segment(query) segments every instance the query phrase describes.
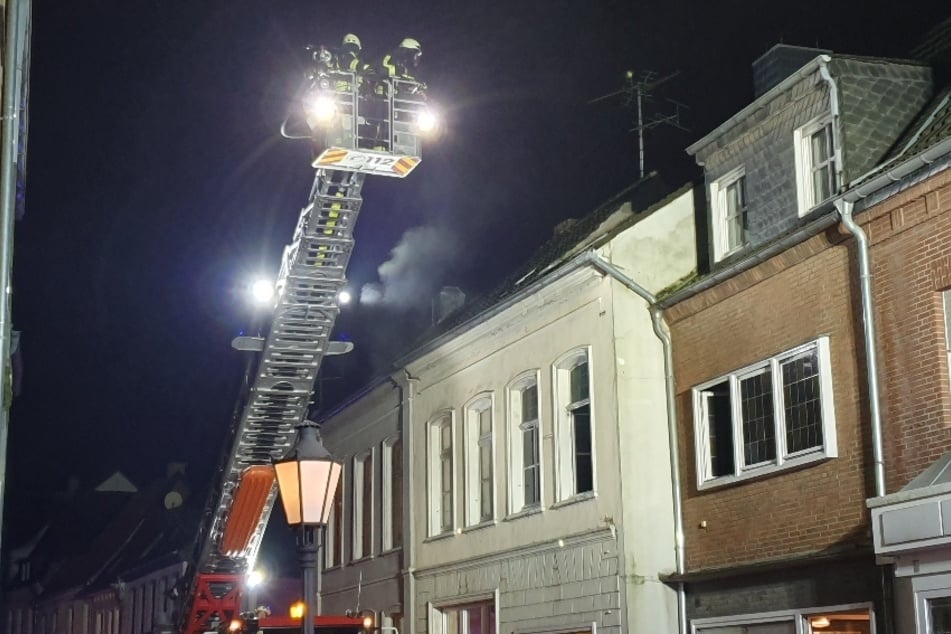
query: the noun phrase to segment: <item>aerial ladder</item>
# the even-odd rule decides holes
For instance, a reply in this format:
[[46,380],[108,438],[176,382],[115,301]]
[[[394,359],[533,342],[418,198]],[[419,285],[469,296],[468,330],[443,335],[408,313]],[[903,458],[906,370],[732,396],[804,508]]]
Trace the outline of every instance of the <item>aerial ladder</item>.
[[[316,148],[312,165],[317,170],[306,206],[302,209],[291,241],[284,250],[269,322],[257,336],[235,338],[233,347],[254,353],[228,434],[213,488],[207,501],[193,555],[180,587],[180,633],[279,631],[277,616],[273,628],[266,627],[266,617],[248,626],[241,618],[255,619],[241,612],[244,582],[256,559],[277,492],[272,462],[283,457],[295,442],[296,430],[308,414],[318,373],[325,356],[346,352],[352,345],[329,341],[339,309],[338,297],[345,284],[347,266],[354,245],[353,230],[362,205],[362,187],[367,174],[399,178],[409,175],[421,160],[421,139],[433,126],[422,83],[395,78],[379,79],[371,84],[356,74],[323,70],[309,75],[300,103],[305,128],[285,122],[282,132],[289,138],[309,138]],[[336,632],[358,632],[369,625],[359,617],[317,615],[314,626]]]

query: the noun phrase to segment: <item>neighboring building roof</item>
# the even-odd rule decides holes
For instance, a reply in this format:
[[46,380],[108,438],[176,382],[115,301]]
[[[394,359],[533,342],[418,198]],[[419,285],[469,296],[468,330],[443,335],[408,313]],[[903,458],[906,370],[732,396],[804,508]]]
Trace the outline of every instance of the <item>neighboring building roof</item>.
[[582,251],[602,245],[619,233],[647,217],[674,197],[684,192],[684,186],[673,193],[656,173],[652,172],[623,190],[582,218],[565,220],[556,226],[553,237],[545,243],[522,265],[516,269],[491,291],[467,303],[459,310],[448,317],[433,330],[427,332],[417,348],[429,341],[477,317],[560,266]]
[[951,484],[951,452],[947,452],[904,487],[900,491],[908,491],[927,488],[939,484]]

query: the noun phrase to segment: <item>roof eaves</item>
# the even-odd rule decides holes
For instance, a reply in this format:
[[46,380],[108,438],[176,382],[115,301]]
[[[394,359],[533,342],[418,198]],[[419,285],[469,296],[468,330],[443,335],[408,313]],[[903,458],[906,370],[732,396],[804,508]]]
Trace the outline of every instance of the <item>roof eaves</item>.
[[745,107],[711,132],[706,135],[686,148],[686,152],[692,156],[728,131],[735,127],[752,114],[786,91],[792,86],[818,69],[820,65],[828,63],[831,59],[830,55],[823,54],[817,56]]

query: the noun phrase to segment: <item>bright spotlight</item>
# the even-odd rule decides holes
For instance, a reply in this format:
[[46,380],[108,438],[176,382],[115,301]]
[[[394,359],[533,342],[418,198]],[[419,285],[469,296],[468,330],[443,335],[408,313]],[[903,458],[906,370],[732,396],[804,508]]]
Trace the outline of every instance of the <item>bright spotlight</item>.
[[433,132],[438,128],[439,122],[437,115],[431,109],[423,108],[417,114],[417,118],[416,122],[418,130],[422,133],[429,133]]
[[348,290],[344,289],[338,293],[338,300],[341,305],[345,305],[350,303],[352,299],[352,295]]
[[336,114],[336,105],[332,95],[320,92],[312,92],[305,97],[304,106],[305,112],[319,122],[327,122]]
[[247,577],[246,584],[248,588],[253,588],[258,586],[262,584],[264,580],[264,574],[259,570],[252,570]]
[[303,618],[305,609],[305,605],[302,601],[298,601],[291,605],[289,611],[289,616],[295,619],[299,619]]
[[274,294],[274,286],[269,280],[259,279],[252,283],[251,288],[251,296],[255,303],[260,304],[265,304],[271,300]]

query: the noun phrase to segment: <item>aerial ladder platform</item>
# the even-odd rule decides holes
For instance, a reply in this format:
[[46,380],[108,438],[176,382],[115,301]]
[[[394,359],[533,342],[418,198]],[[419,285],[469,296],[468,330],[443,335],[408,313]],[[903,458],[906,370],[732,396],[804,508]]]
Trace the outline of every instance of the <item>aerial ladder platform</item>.
[[[404,179],[420,163],[422,130],[431,124],[422,83],[394,78],[378,80],[373,91],[354,73],[327,72],[311,77],[302,99],[307,127],[304,133],[290,138],[309,138],[316,147],[312,164],[316,173],[306,206],[301,211],[291,242],[284,249],[270,320],[258,336],[236,338],[232,346],[255,354],[226,439],[218,472],[203,515],[195,549],[181,587],[183,603],[179,609],[181,634],[200,634],[224,629],[241,615],[244,580],[253,567],[277,493],[272,463],[286,454],[296,441],[296,429],[308,415],[320,366],[326,356],[346,352],[350,345],[329,340],[339,311],[338,297],[346,282],[347,267],[354,244],[353,232],[363,202],[362,187],[367,174]],[[318,629],[322,618],[338,623],[342,617],[317,617]],[[363,621],[353,617],[354,632]]]

